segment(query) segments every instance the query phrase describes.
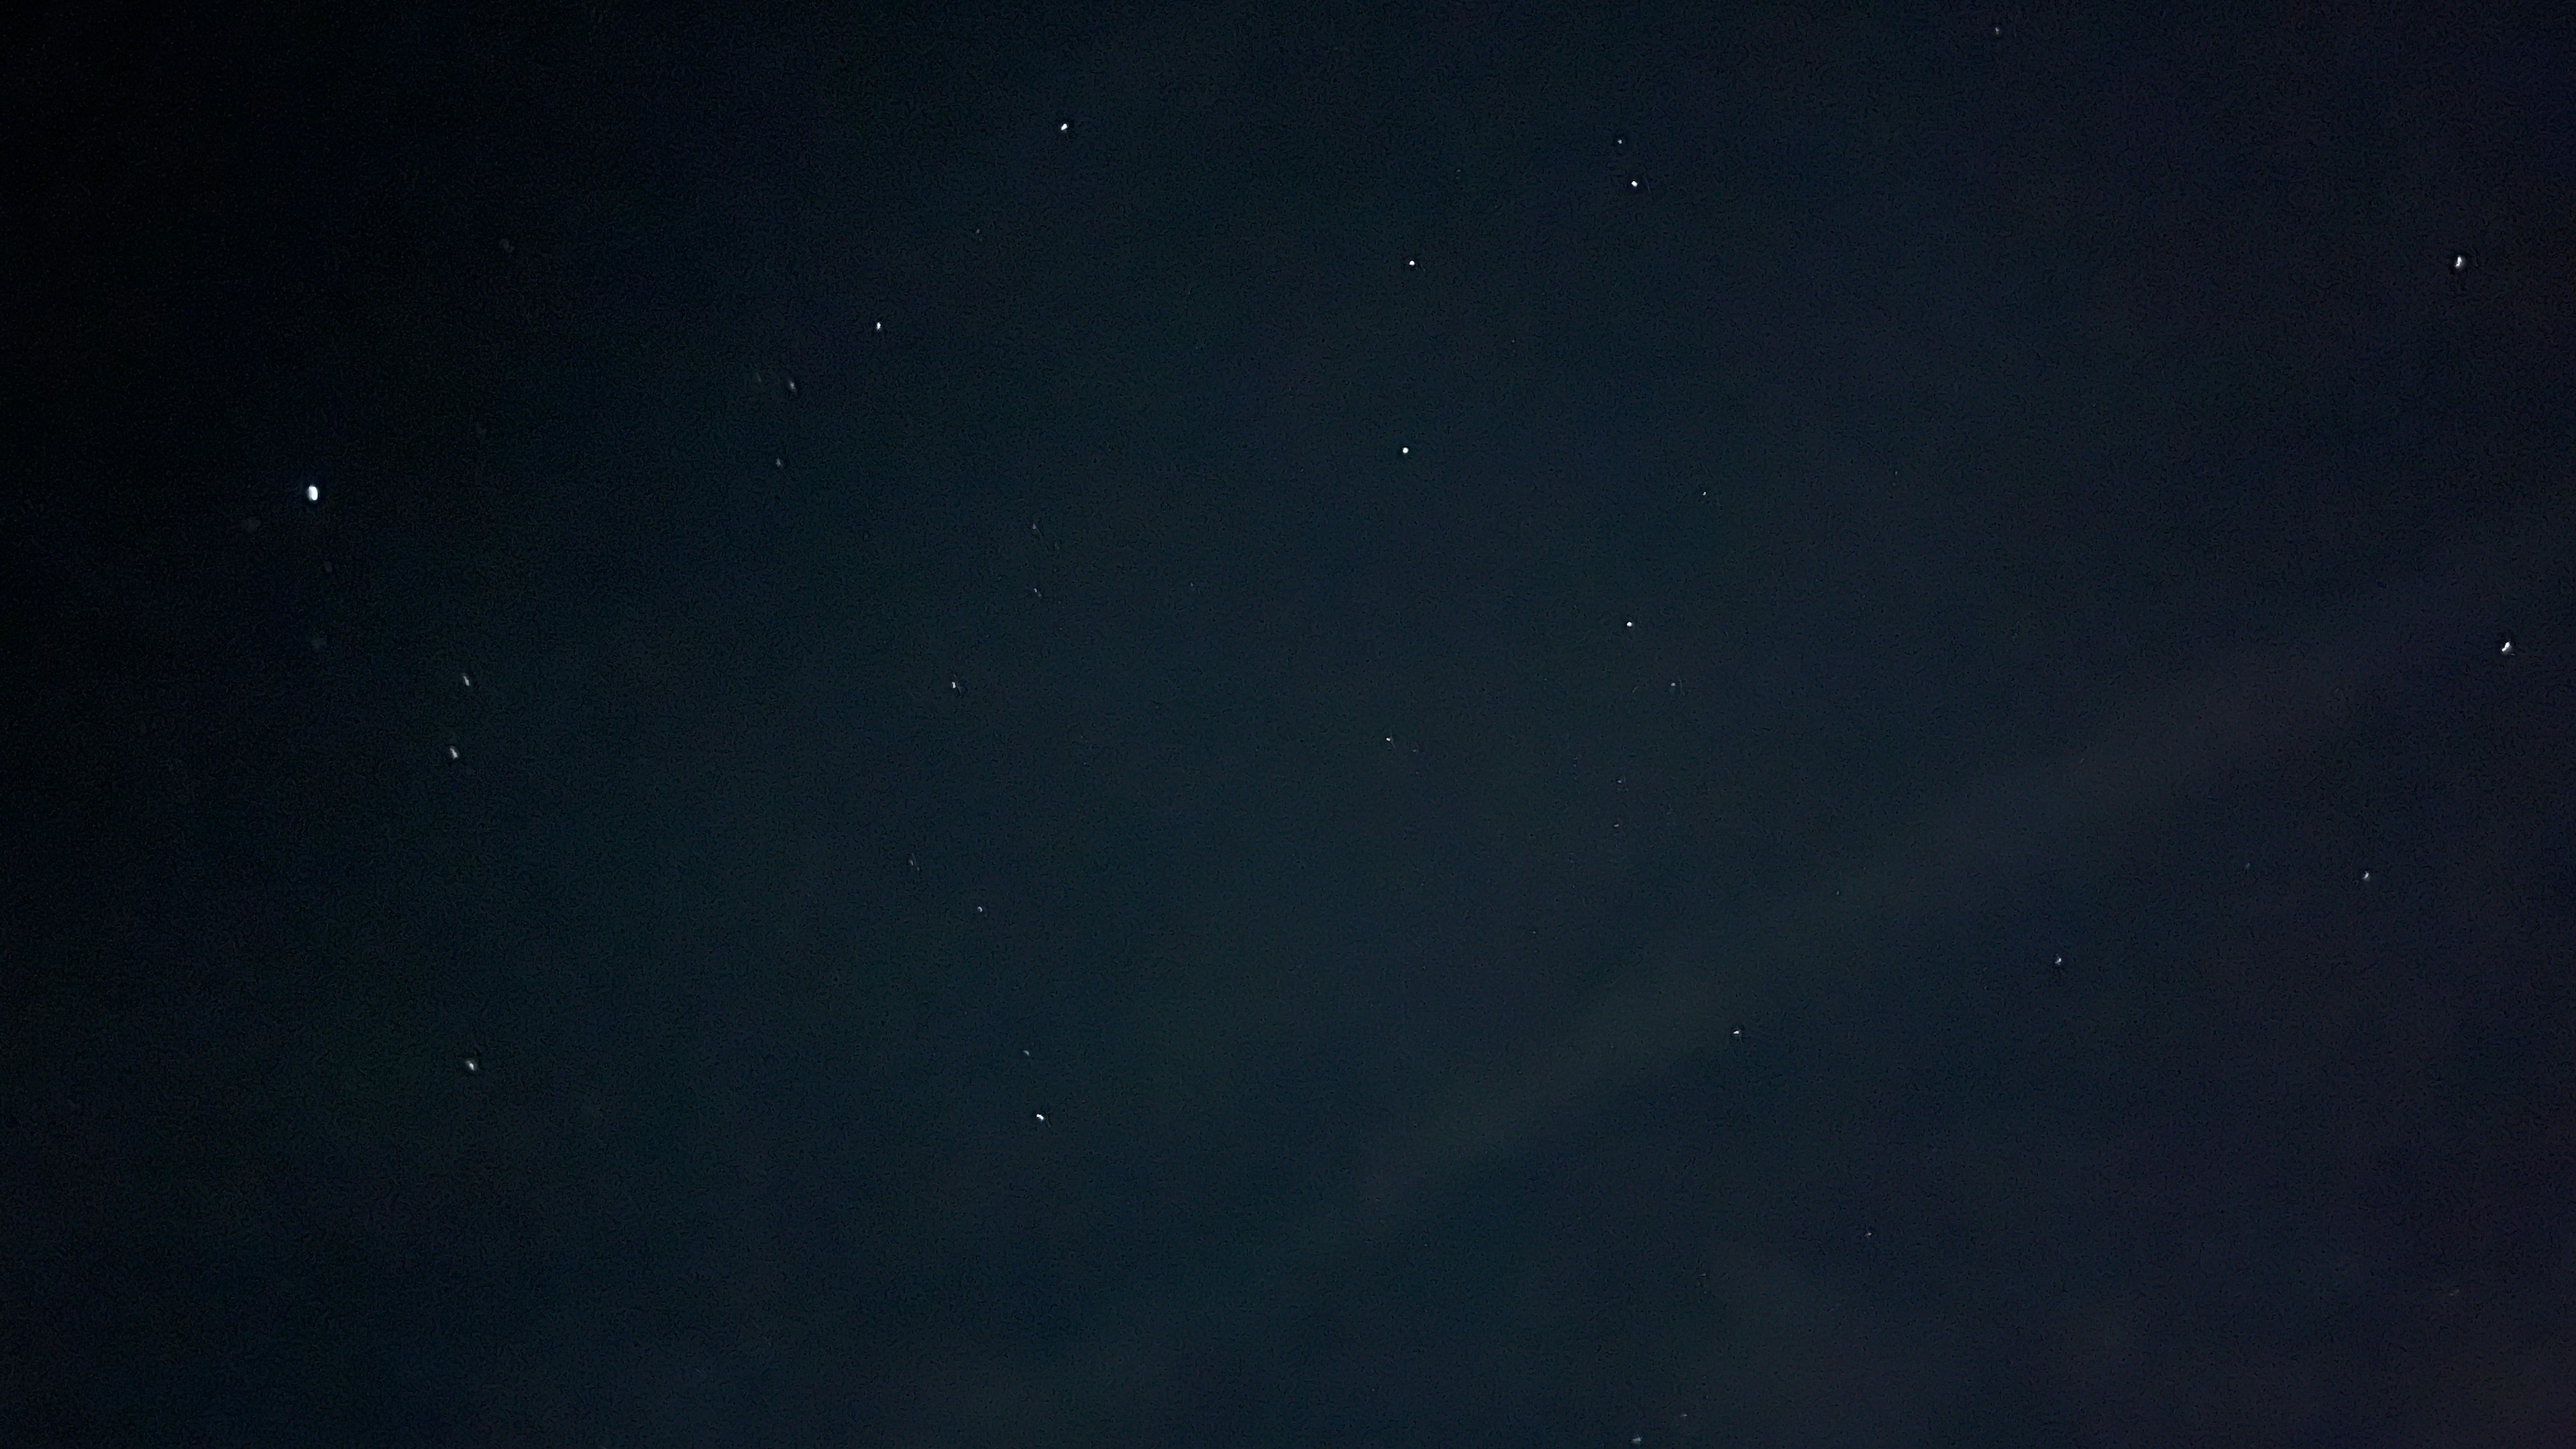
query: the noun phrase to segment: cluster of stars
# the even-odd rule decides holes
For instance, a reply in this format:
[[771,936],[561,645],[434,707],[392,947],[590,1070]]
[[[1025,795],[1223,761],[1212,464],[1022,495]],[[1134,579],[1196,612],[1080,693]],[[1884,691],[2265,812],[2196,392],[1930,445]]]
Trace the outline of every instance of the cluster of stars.
[[[1613,149],[1623,160],[1630,155],[1630,139],[1624,134],[1613,137]],[[1409,273],[1421,272],[1421,257],[1408,254],[1402,257],[1402,268]],[[1632,175],[1621,175],[1625,190],[1642,190],[1642,178]],[[798,382],[782,375],[780,380],[786,395],[799,396]],[[2454,253],[2449,270],[2456,273],[2466,270],[2465,253]],[[2050,969],[2063,972],[2067,966],[2066,955],[2053,955]],[[2497,653],[2510,656],[2515,649],[2510,639],[2499,642]],[[1044,1111],[1032,1111],[1030,1120],[1037,1124],[1047,1124],[1050,1116]],[[1069,135],[1070,120],[1057,120],[1054,130],[1059,135]],[[306,486],[307,502],[319,502],[319,486]],[[962,680],[953,677],[947,682],[950,693],[962,692]],[[1737,1025],[1727,1033],[1731,1040],[1742,1040],[1745,1029]],[[1399,457],[1409,458],[1413,450],[1409,442],[1399,443]],[[1045,598],[1037,584],[1027,584],[1028,594],[1035,599]],[[1622,632],[1632,632],[1638,627],[1635,619],[1623,619]],[[886,330],[884,320],[874,320],[870,329],[880,335]],[[476,1057],[465,1058],[468,1072],[479,1070]],[[784,470],[783,455],[773,455],[773,469]],[[980,904],[974,906],[975,917],[986,917],[988,908]],[[2366,883],[2374,879],[2372,871],[2362,871],[2359,878]],[[1382,744],[1393,745],[1393,734],[1381,734]],[[1678,679],[1668,681],[1668,691],[1678,691]],[[921,868],[917,857],[907,861],[916,872]],[[1874,1229],[1862,1229],[1861,1237],[1874,1237]],[[471,676],[459,676],[467,687],[472,687]],[[1704,499],[1710,496],[1708,489],[1701,489],[1698,496]],[[449,757],[456,758],[456,748],[449,746]],[[1026,1060],[1031,1054],[1023,1048],[1019,1054]],[[1620,789],[1625,790],[1624,777],[1617,781]],[[1992,33],[2000,35],[2001,25],[1995,25]],[[1035,522],[1029,526],[1032,533],[1039,531]],[[1643,1435],[1630,1440],[1641,1444]]]
[[[307,505],[318,505],[322,497],[318,482],[305,482],[301,487]],[[479,1052],[462,1056],[463,1072],[479,1076],[481,1064]],[[800,395],[799,384],[793,377],[780,376],[784,392],[792,398]],[[2454,253],[2449,270],[2455,274],[2465,272],[2466,254]],[[2512,656],[2516,645],[2508,637],[2497,642],[2497,655]],[[1623,158],[1629,153],[1628,137],[1614,137],[1614,148]],[[1420,271],[1420,258],[1406,255],[1402,264],[1408,272]],[[469,671],[459,671],[460,686],[471,691],[476,686]],[[1030,1120],[1037,1125],[1050,1125],[1048,1112],[1032,1111]],[[2067,966],[2067,956],[2054,954],[2050,968],[2062,972]],[[1739,1042],[1746,1035],[1741,1025],[1729,1028],[1728,1038]],[[1625,176],[1625,189],[1641,191],[1641,178]],[[1058,135],[1069,134],[1070,120],[1059,120],[1054,127]],[[462,758],[455,743],[445,746],[449,761]],[[883,335],[886,325],[883,320],[873,320],[870,332]],[[783,454],[773,454],[773,471],[784,471]],[[960,678],[947,681],[950,693],[963,692]],[[988,908],[982,904],[973,905],[974,917],[987,918]],[[1409,458],[1412,450],[1409,443],[1399,444],[1399,457]],[[1623,619],[1623,633],[1637,629],[1637,620]],[[2374,871],[2362,870],[2359,877],[2364,884],[2374,881]],[[1045,598],[1037,585],[1027,585],[1031,598]],[[1863,1227],[1858,1236],[1874,1240],[1874,1228]],[[917,857],[908,857],[908,865],[916,872],[922,868]],[[1642,1445],[1645,1434],[1632,1434],[1630,1445]],[[1678,691],[1678,679],[1668,681],[1668,691]],[[1018,1050],[1025,1061],[1033,1059],[1029,1049]],[[1381,742],[1391,746],[1395,737],[1386,733]],[[513,249],[506,238],[500,244],[505,253]],[[1624,792],[1625,780],[1622,776],[1615,783]],[[1992,26],[1992,34],[2000,35],[2001,25]],[[1702,488],[1698,496],[1706,499],[1710,492]],[[1038,525],[1032,521],[1029,531],[1038,532]],[[1620,822],[1613,820],[1612,829],[1619,828]],[[2250,860],[2242,867],[2250,872]]]

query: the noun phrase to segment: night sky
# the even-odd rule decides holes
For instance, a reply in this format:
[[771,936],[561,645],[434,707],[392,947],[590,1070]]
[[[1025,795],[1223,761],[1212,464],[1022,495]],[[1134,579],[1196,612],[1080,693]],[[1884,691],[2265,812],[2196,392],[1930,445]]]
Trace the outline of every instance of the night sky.
[[1711,7],[883,6],[41,4],[0,24],[0,349],[10,421],[0,552],[0,1442],[16,1445],[1690,1446],[2570,1446],[2576,1420],[2576,15],[2420,5]]

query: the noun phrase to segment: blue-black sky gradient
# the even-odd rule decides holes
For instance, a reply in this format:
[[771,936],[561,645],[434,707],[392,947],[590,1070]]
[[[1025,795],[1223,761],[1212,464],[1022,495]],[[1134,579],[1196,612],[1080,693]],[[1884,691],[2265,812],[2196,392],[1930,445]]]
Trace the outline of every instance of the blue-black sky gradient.
[[0,25],[10,481],[0,542],[0,1012],[0,1441],[33,1445],[2569,1445],[2576,1418],[2576,25],[2547,7],[930,7],[584,4],[42,6]]

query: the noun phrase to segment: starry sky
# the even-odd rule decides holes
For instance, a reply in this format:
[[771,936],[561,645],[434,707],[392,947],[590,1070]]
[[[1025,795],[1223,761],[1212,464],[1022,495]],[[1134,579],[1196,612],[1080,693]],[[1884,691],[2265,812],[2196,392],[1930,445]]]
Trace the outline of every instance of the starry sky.
[[15,418],[0,548],[0,1012],[0,1437],[30,1445],[2566,1445],[2576,1432],[2576,66],[2567,19],[2467,6],[1080,7],[540,4],[39,6],[6,22],[0,350]]

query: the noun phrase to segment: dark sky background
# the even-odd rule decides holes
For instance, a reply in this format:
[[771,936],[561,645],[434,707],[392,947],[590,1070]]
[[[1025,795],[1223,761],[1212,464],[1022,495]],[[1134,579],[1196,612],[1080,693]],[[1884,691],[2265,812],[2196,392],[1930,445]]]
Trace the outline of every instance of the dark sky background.
[[2576,1418],[2576,25],[2470,6],[1347,8],[586,4],[30,7],[0,33],[8,412],[0,689],[0,1441],[33,1445],[2571,1445]]

